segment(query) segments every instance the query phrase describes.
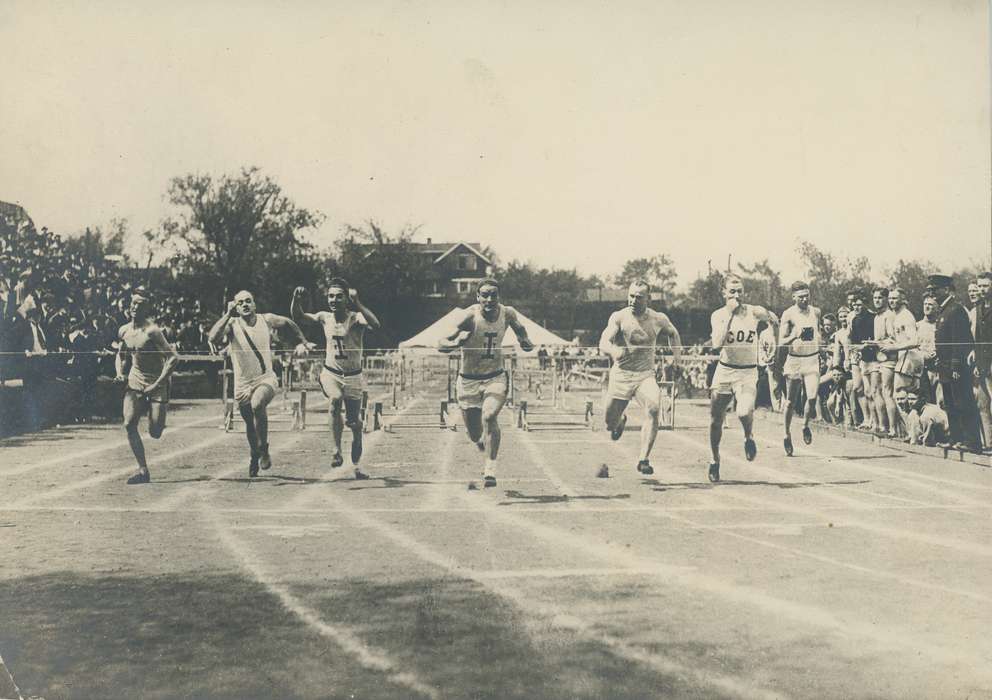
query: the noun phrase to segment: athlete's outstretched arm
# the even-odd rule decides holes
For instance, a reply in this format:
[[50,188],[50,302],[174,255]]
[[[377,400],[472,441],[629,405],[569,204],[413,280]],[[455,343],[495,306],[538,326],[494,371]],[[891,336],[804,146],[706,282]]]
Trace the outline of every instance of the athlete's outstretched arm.
[[381,323],[375,314],[360,300],[358,292],[356,289],[349,290],[349,294],[357,310],[362,314],[370,328],[377,330],[381,328]]
[[602,352],[616,361],[620,361],[626,348],[615,344],[614,340],[621,330],[618,315],[615,311],[610,317],[606,327],[603,331],[600,338],[599,347]]
[[279,331],[289,330],[294,335],[298,345],[301,344],[306,346],[310,350],[315,348],[316,344],[309,342],[298,325],[290,318],[280,315],[272,313],[262,314],[271,327]]
[[667,336],[667,341],[673,356],[673,362],[678,365],[681,355],[682,341],[679,333],[677,329],[666,316],[662,330]]
[[296,321],[304,320],[312,322],[319,322],[319,318],[317,314],[306,313],[303,309],[303,301],[306,294],[306,288],[298,285],[294,290],[290,306],[290,315]]
[[115,357],[116,380],[121,381],[125,379],[125,374],[127,370],[128,360],[127,347],[123,339],[123,335],[119,330],[118,334],[119,344],[118,351]]
[[167,355],[163,368],[159,377],[150,385],[145,389],[145,393],[150,394],[160,387],[168,378],[179,362],[179,357],[175,348],[169,344],[160,328],[156,327],[149,332],[149,338],[152,342],[155,348],[155,352],[159,352]]
[[438,350],[443,353],[449,353],[463,345],[473,330],[473,318],[470,311],[465,311],[455,328],[450,334],[442,338],[438,343]]
[[513,330],[523,351],[528,352],[532,351],[534,346],[527,333],[525,326],[520,322],[515,310],[511,307],[506,307],[506,313],[507,323]]

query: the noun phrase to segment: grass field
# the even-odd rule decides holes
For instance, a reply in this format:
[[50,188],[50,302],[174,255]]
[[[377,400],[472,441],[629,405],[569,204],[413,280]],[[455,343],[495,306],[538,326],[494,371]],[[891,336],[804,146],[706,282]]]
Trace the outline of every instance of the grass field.
[[[273,431],[273,470],[249,481],[244,435],[221,432],[216,403],[176,403],[163,439],[146,441],[153,483],[126,487],[133,461],[120,426],[73,426],[0,441],[0,577],[0,654],[24,698],[700,698],[992,698],[992,519],[992,470],[971,464],[937,460],[825,434],[785,458],[777,422],[757,422],[758,459],[744,462],[739,425],[728,419],[722,484],[707,483],[707,414],[703,406],[679,406],[679,429],[659,435],[650,479],[635,472],[638,410],[621,442],[581,427],[521,432],[505,412],[498,488],[468,490],[481,474],[481,457],[464,433],[425,428],[368,434],[363,465],[373,478],[356,482],[349,467],[330,469],[330,437],[313,412],[307,432]],[[402,403],[407,416],[435,411],[438,396],[426,392]],[[0,698],[17,693],[0,672]],[[602,463],[609,466],[610,479],[595,477]]]

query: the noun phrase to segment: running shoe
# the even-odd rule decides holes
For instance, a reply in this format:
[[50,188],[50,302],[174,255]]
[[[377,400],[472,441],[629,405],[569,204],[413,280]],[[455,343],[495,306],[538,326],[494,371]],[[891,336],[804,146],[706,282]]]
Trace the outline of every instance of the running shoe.
[[790,437],[785,437],[783,443],[785,452],[787,456],[793,456],[794,450],[792,441]]
[[497,484],[496,476],[492,475],[485,475],[484,478],[484,484],[483,484],[485,488],[495,487]]
[[360,469],[356,467],[354,475],[356,480],[367,480],[370,478],[369,475],[364,472]]
[[332,468],[337,468],[342,466],[344,462],[343,456],[340,453],[336,453],[332,456],[331,465]]
[[126,483],[129,485],[145,484],[150,482],[150,474],[147,472],[138,472],[127,479]]
[[611,432],[611,439],[615,441],[619,440],[622,435],[624,431],[627,420],[626,414],[624,414],[615,428]]
[[260,450],[259,467],[263,470],[267,470],[271,468],[272,464],[271,458],[269,454],[269,450],[268,445],[263,445],[265,446],[260,446]]
[[258,476],[259,472],[259,461],[257,457],[252,457],[249,466],[249,477],[254,477]]
[[802,433],[803,440],[806,445],[812,444],[813,436],[811,429],[807,426],[804,425]]
[[713,483],[716,483],[720,481],[720,465],[717,463],[711,463],[709,466],[708,476],[708,480]]
[[753,461],[757,454],[757,448],[756,444],[754,440],[750,438],[746,438],[744,444],[744,450],[747,461]]
[[642,460],[638,462],[637,471],[645,475],[650,475],[654,473],[653,467],[650,464],[648,460]]

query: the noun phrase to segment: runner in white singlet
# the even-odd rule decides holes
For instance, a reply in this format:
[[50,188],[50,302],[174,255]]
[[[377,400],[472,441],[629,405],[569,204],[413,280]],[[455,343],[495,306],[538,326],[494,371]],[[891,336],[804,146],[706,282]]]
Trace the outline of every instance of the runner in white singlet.
[[[152,316],[151,296],[140,286],[132,294],[130,309],[132,320],[118,330],[120,345],[116,361],[117,381],[127,384],[123,399],[123,418],[129,444],[138,466],[138,471],[127,479],[128,484],[142,484],[150,481],[143,443],[138,430],[139,420],[147,410],[149,436],[158,440],[165,428],[169,397],[170,376],[179,360],[176,350],[169,344]],[[129,361],[130,368],[125,377],[125,370]]]
[[655,378],[655,349],[659,335],[664,334],[673,353],[673,361],[677,367],[681,351],[681,340],[677,330],[666,315],[649,308],[650,286],[646,281],[640,280],[630,284],[627,307],[612,314],[601,336],[600,349],[615,361],[609,372],[608,397],[609,401],[605,412],[605,421],[613,439],[618,440],[622,434],[626,423],[625,410],[631,399],[636,399],[646,413],[641,432],[638,472],[647,475],[654,474],[649,458],[658,431],[661,394]]
[[[352,431],[351,458],[357,480],[369,478],[358,466],[363,450],[363,423],[361,419],[361,409],[364,387],[362,368],[365,330],[369,328],[378,329],[382,327],[376,315],[361,302],[357,291],[342,278],[335,278],[330,281],[327,293],[328,312],[306,313],[301,307],[307,290],[303,287],[296,287],[290,306],[293,319],[322,324],[326,341],[325,358],[319,379],[323,393],[329,400],[329,419],[334,447],[331,468],[343,466],[342,447],[343,430],[346,425]],[[348,304],[354,304],[355,310],[349,310]]]
[[713,461],[709,467],[708,479],[712,482],[720,481],[720,456],[719,449],[722,436],[724,417],[731,400],[736,398],[737,414],[745,434],[745,456],[750,462],[757,455],[757,447],[752,437],[753,415],[758,374],[759,344],[758,323],[765,320],[773,329],[779,324],[776,316],[762,307],[742,303],[743,287],[741,279],[733,274],[725,277],[723,293],[727,303],[711,314],[711,342],[713,349],[720,351],[720,358],[712,380],[710,440]]
[[812,432],[809,425],[816,406],[820,378],[819,365],[819,354],[821,343],[821,317],[819,308],[810,306],[810,290],[807,283],[799,281],[791,286],[794,304],[782,314],[779,345],[789,349],[783,371],[787,379],[787,399],[784,414],[784,448],[787,455],[791,456],[794,450],[791,435],[791,421],[801,394],[805,388],[806,401],[802,434],[805,444],[812,444]]
[[269,453],[266,407],[275,395],[279,382],[272,368],[272,353],[271,348],[272,330],[290,330],[298,341],[297,352],[304,354],[316,345],[308,343],[299,327],[289,318],[272,313],[258,314],[253,296],[249,291],[240,291],[229,304],[225,313],[210,330],[209,341],[216,346],[228,341],[234,376],[234,396],[246,427],[246,436],[251,450],[249,477],[257,476],[259,468],[268,470],[272,465]]
[[499,283],[492,279],[482,279],[477,286],[477,303],[459,314],[453,331],[439,342],[438,349],[445,354],[461,348],[461,367],[457,383],[457,398],[469,439],[487,454],[483,477],[485,487],[496,487],[495,466],[501,439],[498,417],[505,402],[508,387],[506,372],[503,366],[502,343],[507,327],[513,330],[523,351],[530,352],[534,347],[513,308],[499,303]]

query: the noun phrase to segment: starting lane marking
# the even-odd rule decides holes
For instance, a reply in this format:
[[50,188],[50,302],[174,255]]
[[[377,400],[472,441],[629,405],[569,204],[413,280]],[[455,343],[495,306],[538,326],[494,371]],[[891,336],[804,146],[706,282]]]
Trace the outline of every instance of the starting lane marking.
[[390,681],[431,699],[439,699],[441,695],[438,690],[422,682],[412,672],[401,670],[396,662],[383,652],[367,644],[349,628],[329,624],[323,621],[317,611],[306,605],[289,591],[287,587],[279,583],[268,573],[262,560],[226,528],[216,514],[203,507],[201,512],[211,525],[222,543],[236,558],[240,565],[289,611],[322,636],[330,640],[356,659],[366,669],[385,674]]
[[3,674],[3,679],[9,682],[9,689],[13,690],[17,697],[9,700],[24,700],[23,696],[20,689],[17,685],[6,663],[0,654],[0,670]]

